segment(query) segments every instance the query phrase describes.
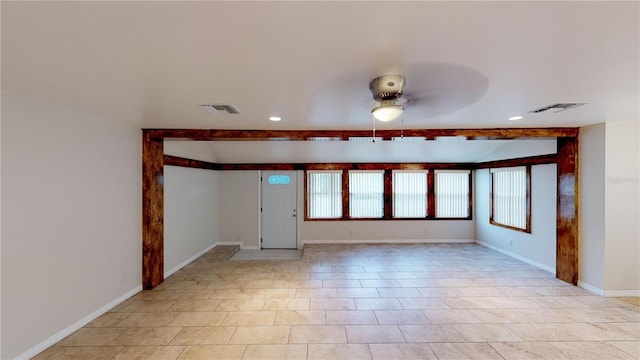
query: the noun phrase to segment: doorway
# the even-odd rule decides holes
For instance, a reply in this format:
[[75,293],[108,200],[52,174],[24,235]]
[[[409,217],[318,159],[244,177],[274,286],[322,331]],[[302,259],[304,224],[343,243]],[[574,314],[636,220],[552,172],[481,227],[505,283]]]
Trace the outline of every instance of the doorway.
[[263,249],[297,249],[297,171],[263,171],[261,178],[261,243],[260,247]]

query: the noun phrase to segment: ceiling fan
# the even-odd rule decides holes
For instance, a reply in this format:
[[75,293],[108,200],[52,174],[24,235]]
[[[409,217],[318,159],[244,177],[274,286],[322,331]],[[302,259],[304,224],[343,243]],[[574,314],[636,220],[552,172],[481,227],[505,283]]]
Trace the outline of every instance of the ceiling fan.
[[377,104],[371,111],[374,119],[384,122],[389,122],[397,119],[401,117],[405,106],[412,101],[406,97],[402,97],[406,81],[403,75],[383,75],[373,79],[369,84],[369,88],[372,93],[373,97]]

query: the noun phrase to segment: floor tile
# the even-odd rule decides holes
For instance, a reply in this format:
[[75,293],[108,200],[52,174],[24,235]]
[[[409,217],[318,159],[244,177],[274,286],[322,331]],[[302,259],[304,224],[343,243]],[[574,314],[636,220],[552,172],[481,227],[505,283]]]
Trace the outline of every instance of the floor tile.
[[522,339],[509,329],[499,324],[456,324],[452,327],[468,342],[478,342],[501,341],[522,341]]
[[252,298],[257,289],[220,289],[215,291],[210,297],[210,299],[248,299]]
[[376,310],[375,314],[380,324],[427,324],[431,323],[429,320],[421,310]]
[[457,360],[464,359],[471,360],[475,359],[482,360],[491,360],[489,359],[504,360],[489,344],[483,343],[430,343],[429,345],[436,355],[439,360]]
[[229,312],[180,312],[171,322],[168,326],[182,326],[180,327],[189,326],[220,326],[225,318],[226,318]]
[[156,327],[169,326],[174,319],[180,314],[176,312],[171,312],[169,313],[158,313],[151,315],[148,313],[129,313],[127,317],[118,322],[116,326],[119,327]]
[[472,309],[471,312],[477,317],[485,323],[530,323],[534,321],[525,315],[521,312],[517,310],[509,309]]
[[326,318],[325,311],[321,310],[307,311],[309,310],[303,310],[301,311],[278,311],[275,317],[274,325],[323,325],[327,323]]
[[227,344],[236,330],[236,327],[223,327],[218,326],[214,327],[183,327],[178,333],[172,341],[170,345],[206,345]]
[[378,291],[381,297],[387,298],[390,297],[397,298],[422,297],[422,294],[415,288],[379,288]]
[[126,318],[130,315],[129,313],[113,312],[107,312],[96,319],[92,321],[84,327],[115,327],[118,323]]
[[258,299],[289,298],[294,298],[296,293],[295,289],[256,289],[253,296],[254,299]]
[[[120,346],[111,346],[107,347],[99,346],[93,347],[92,345],[87,347],[65,347],[59,348],[56,352],[45,359],[60,360],[76,360],[91,359],[102,360],[113,359],[116,354],[124,347]],[[38,358],[35,356],[34,360]]]
[[246,349],[246,345],[196,345],[192,346],[187,346],[180,356],[179,355],[178,360],[195,360],[218,359],[241,359]]
[[556,279],[554,275],[489,249],[473,244],[310,244],[305,247],[301,260],[251,260],[225,261],[208,252],[168,278],[154,290],[145,290],[124,301],[84,327],[38,355],[34,359],[90,359],[111,358],[183,359],[242,358],[265,359],[296,358],[347,359],[442,358],[566,359],[601,358],[640,358],[640,302],[637,298],[621,299],[600,297]]
[[291,333],[289,339],[289,343],[296,344],[314,344],[329,343],[331,344],[346,343],[346,335],[344,326],[338,325],[314,325],[310,326],[291,326]]
[[455,330],[451,325],[439,324],[434,325],[428,324],[424,324],[420,325],[398,325],[406,341],[412,343],[437,342],[464,342],[464,340]]
[[410,343],[404,344],[397,344],[394,343],[390,344],[370,344],[369,347],[374,360],[404,359],[411,360],[437,360],[436,356],[427,344]]
[[567,324],[559,323],[552,324],[548,323],[540,324],[537,323],[533,324],[509,324],[506,326],[515,333],[524,341],[574,341],[583,340],[580,336],[571,331]]
[[264,304],[263,310],[308,310],[310,306],[310,299],[300,298],[293,298],[289,299],[267,299]]
[[595,360],[600,359],[638,359],[612,345],[602,342],[556,342],[552,344],[570,359],[581,360],[591,359]]
[[542,360],[549,359],[569,359],[557,348],[551,342],[491,342],[490,345],[506,360],[523,360],[538,359]]
[[614,341],[606,343],[617,348],[623,351],[632,356],[633,359],[640,359],[640,342],[636,341]]
[[283,344],[281,345],[248,345],[242,359],[245,360],[262,360],[266,359],[303,360],[307,358],[307,344]]
[[355,303],[358,310],[382,310],[403,309],[401,303],[395,298],[355,298]]
[[290,329],[290,326],[238,326],[230,341],[230,344],[284,344],[288,342]]
[[316,289],[297,289],[295,297],[298,298],[334,298],[338,297],[337,292],[335,288],[320,288]]
[[397,300],[399,300],[402,305],[404,309],[449,309],[449,306],[439,298],[401,298]]
[[55,344],[58,346],[101,346],[112,345],[115,339],[127,330],[126,328],[82,328]]
[[155,327],[151,328],[129,328],[117,338],[114,340],[113,344],[118,345],[168,345],[177,334],[181,331],[182,327]]
[[219,304],[216,306],[214,311],[242,311],[261,310],[265,304],[266,299],[223,299],[225,300],[220,300]]
[[[178,358],[185,348],[184,346],[127,346],[119,352],[112,359],[117,360],[143,359],[164,360],[174,360]],[[95,359],[92,355],[86,358]]]
[[356,306],[354,300],[350,298],[312,298],[310,304],[310,309],[313,310],[356,310]]
[[308,344],[308,359],[311,360],[344,359],[355,360],[368,360],[372,359],[371,353],[368,346],[365,344]]
[[469,310],[457,310],[441,309],[443,310],[435,309],[428,309],[426,310],[422,310],[431,323],[450,324],[457,324],[455,323],[466,324],[481,323],[483,322],[480,318],[475,315],[473,311]]
[[370,344],[381,343],[403,343],[405,340],[397,325],[346,325],[345,327],[348,343],[366,343]]
[[275,320],[276,312],[274,311],[241,311],[237,312],[229,312],[227,316],[223,321],[222,326],[254,325],[273,325]]
[[362,324],[360,325],[369,324],[378,324],[377,319],[373,311],[361,310],[354,311],[344,310],[327,310],[326,313],[326,318],[327,324]]
[[375,298],[380,297],[379,291],[375,288],[337,288],[337,296],[340,298]]
[[120,310],[120,312],[165,312],[177,302],[174,300],[135,300],[130,303],[125,307]]
[[177,300],[173,306],[168,311],[175,312],[183,312],[200,311],[204,311],[208,312],[215,311],[218,306],[222,300],[214,299],[201,300],[196,299],[194,300]]

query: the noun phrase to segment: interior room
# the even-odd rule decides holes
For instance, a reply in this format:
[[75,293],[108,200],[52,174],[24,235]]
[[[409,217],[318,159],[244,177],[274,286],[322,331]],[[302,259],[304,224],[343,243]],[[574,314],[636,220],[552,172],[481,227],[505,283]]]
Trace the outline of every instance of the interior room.
[[[0,359],[144,359],[419,358],[423,359],[640,358],[640,4],[636,2],[63,2],[1,1]],[[297,255],[296,259],[276,258],[283,253]]]

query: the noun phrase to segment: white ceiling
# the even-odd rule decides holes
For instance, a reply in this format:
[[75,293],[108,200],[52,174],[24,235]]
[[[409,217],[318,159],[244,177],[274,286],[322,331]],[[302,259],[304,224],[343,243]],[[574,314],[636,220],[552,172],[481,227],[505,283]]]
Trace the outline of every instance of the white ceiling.
[[[152,2],[1,2],[2,87],[106,118],[148,128],[305,129],[370,129],[372,100],[367,83],[380,74],[398,73],[407,76],[406,93],[415,99],[404,112],[404,128],[524,127],[577,126],[610,121],[639,119],[639,2],[634,2]],[[530,110],[558,102],[585,102],[585,106],[558,113],[525,114]],[[198,106],[211,103],[236,105],[241,114],[212,116]],[[211,146],[217,159],[240,149],[229,144]],[[255,154],[243,159],[257,162],[270,161]],[[507,122],[508,116],[526,115],[520,122]],[[376,125],[380,129],[401,127],[398,123]],[[280,123],[267,121],[270,114],[282,116]],[[317,152],[309,150],[310,162]]]

